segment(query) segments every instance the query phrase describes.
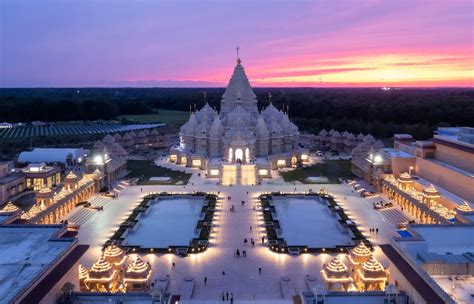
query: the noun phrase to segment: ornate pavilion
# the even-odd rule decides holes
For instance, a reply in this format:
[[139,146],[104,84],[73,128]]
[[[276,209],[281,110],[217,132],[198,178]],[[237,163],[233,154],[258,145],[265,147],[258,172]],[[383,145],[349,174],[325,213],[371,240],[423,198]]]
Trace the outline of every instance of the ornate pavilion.
[[221,177],[223,184],[255,184],[258,178],[271,176],[270,170],[279,168],[295,166],[297,162],[307,160],[307,154],[298,148],[299,130],[290,120],[285,110],[278,110],[271,102],[271,95],[269,94],[269,105],[260,113],[257,107],[257,98],[246,75],[240,59],[237,59],[237,63],[229,83],[221,100],[221,109],[219,113],[206,103],[204,107],[198,111],[192,112],[189,119],[180,129],[180,145],[172,148],[170,152],[170,161],[190,167],[196,167],[207,171],[208,177]]

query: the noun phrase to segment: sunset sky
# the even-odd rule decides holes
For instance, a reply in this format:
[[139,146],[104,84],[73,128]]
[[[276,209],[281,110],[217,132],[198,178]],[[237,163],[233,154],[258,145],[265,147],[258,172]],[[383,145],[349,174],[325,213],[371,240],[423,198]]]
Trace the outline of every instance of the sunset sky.
[[305,1],[166,1],[62,0],[48,1],[0,0],[0,87],[109,87],[120,86],[151,87],[225,86],[236,61],[236,45],[241,48],[240,54],[248,75],[255,86],[365,87],[370,86],[455,86],[472,87],[474,75],[474,1],[442,0],[421,1],[409,0]]

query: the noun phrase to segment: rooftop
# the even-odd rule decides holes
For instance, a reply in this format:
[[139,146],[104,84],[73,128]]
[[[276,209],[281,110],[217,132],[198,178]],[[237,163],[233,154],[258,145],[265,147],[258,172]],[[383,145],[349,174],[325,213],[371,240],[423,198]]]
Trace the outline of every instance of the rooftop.
[[0,285],[0,299],[6,302],[10,302],[43,271],[47,269],[48,265],[65,252],[67,248],[71,245],[71,241],[51,241],[55,234],[61,230],[61,226],[44,226],[0,226],[0,252],[2,253],[0,257]]

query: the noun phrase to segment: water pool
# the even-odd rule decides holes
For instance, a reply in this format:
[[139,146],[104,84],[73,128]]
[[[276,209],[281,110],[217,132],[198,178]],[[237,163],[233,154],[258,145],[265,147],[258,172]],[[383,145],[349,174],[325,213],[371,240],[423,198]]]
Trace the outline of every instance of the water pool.
[[397,231],[399,235],[403,238],[409,238],[414,236],[409,232],[406,230],[399,230]]
[[326,205],[321,203],[317,200],[313,199],[293,198],[273,198],[273,204],[275,207],[282,232],[282,236],[286,241],[288,246],[307,246],[311,248],[330,248],[339,245],[353,245],[353,241],[348,234],[342,232],[337,226],[337,219],[329,214]]
[[170,246],[188,246],[190,241],[195,237],[195,228],[199,218],[204,203],[203,199],[180,198],[161,199],[151,205],[148,214],[143,214],[137,225],[139,225],[135,232],[130,232],[127,236],[124,244],[131,246],[140,246],[146,248],[166,248]]

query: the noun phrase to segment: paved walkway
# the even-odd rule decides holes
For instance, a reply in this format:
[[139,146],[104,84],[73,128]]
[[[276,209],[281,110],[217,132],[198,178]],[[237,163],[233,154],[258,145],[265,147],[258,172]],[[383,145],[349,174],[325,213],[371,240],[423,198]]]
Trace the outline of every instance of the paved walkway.
[[[326,254],[313,255],[305,254],[296,257],[271,252],[266,246],[261,244],[261,234],[265,229],[259,226],[258,213],[252,209],[256,199],[262,191],[268,192],[273,191],[293,192],[296,186],[298,192],[312,190],[317,191],[324,186],[346,210],[349,217],[357,223],[361,231],[375,243],[386,243],[388,238],[395,235],[394,225],[355,192],[349,186],[333,184],[321,185],[295,185],[286,183],[270,184],[258,186],[234,186],[228,187],[218,186],[214,182],[193,176],[194,186],[130,186],[125,188],[118,197],[104,206],[104,210],[83,223],[78,235],[80,243],[89,244],[90,248],[80,261],[88,268],[100,255],[102,245],[114,232],[121,223],[148,192],[156,192],[167,191],[171,192],[214,191],[221,191],[222,203],[216,219],[216,234],[212,236],[210,247],[206,252],[183,258],[170,254],[146,254],[143,258],[151,263],[155,271],[155,277],[170,275],[169,293],[178,293],[184,277],[195,277],[195,284],[192,299],[199,303],[219,300],[223,290],[234,294],[234,300],[266,300],[283,301],[283,296],[280,283],[281,276],[289,276],[297,294],[307,290],[305,275],[319,277],[322,264],[330,259],[330,255]],[[240,251],[247,250],[247,257],[235,258],[233,253],[238,247]],[[384,265],[389,264],[377,250],[376,255]],[[379,235],[373,235],[368,232],[370,228],[379,228]],[[256,239],[256,244],[253,249],[250,244],[250,238]],[[228,211],[232,204],[235,206],[235,212]],[[171,262],[176,262],[176,269],[171,269]],[[204,277],[208,277],[208,284],[204,286]],[[245,246],[243,242],[245,238],[249,241]],[[262,267],[262,275],[258,271],[258,267]],[[242,199],[247,203],[241,207]],[[228,200],[229,195],[232,199]]]

